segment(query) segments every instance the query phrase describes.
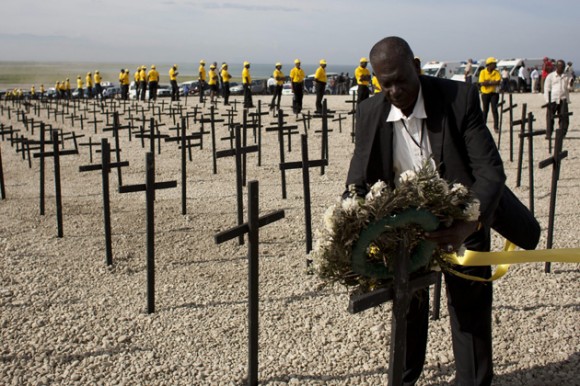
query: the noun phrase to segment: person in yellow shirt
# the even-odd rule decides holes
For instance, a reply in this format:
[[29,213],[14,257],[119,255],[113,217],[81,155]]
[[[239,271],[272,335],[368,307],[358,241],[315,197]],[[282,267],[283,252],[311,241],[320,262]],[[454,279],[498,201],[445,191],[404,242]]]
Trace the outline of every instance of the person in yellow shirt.
[[129,80],[129,70],[127,69],[122,69],[120,70],[119,79],[121,90],[121,99],[123,100],[127,100],[128,98]]
[[210,103],[215,103],[218,94],[219,88],[219,78],[218,74],[216,70],[216,65],[212,64],[208,73],[208,83],[210,90]]
[[76,80],[77,88],[77,97],[81,99],[84,98],[83,82],[81,76],[79,75]]
[[[283,65],[279,62],[275,63],[275,69],[272,75],[276,83],[271,103],[270,104],[270,110],[275,110],[273,109],[280,110],[280,105],[283,86],[285,79],[285,77],[281,70]],[[277,98],[277,104],[275,102]]]
[[200,60],[200,65],[198,69],[198,87],[200,99],[200,103],[204,103],[204,92],[206,88],[206,77],[205,64],[206,64],[204,60]]
[[32,99],[36,99],[36,94],[35,87],[36,86],[32,85],[30,91],[30,98]]
[[142,101],[145,101],[146,92],[147,88],[147,77],[146,66],[142,65],[140,69],[139,74],[139,82],[141,91],[140,93],[140,97]]
[[62,98],[61,91],[60,81],[57,81],[55,85],[55,94],[57,99]]
[[252,100],[251,83],[250,66],[249,62],[246,61],[243,63],[242,80],[244,95],[244,108],[253,108],[254,106]]
[[326,88],[327,80],[326,69],[326,62],[323,58],[319,63],[319,68],[316,70],[314,78],[315,85],[316,101],[315,103],[316,111],[318,114],[322,113],[322,100],[324,96]]
[[368,59],[363,56],[360,60],[359,66],[355,70],[355,78],[358,86],[357,91],[357,105],[369,97],[369,85],[371,80],[371,76],[370,71],[366,68],[368,63]]
[[160,77],[155,65],[151,65],[150,70],[147,75],[147,79],[149,86],[149,100],[156,100],[159,81]]
[[372,75],[373,75],[372,79],[372,83],[374,95],[375,94],[381,93],[382,89],[378,80],[378,79],[373,71]]
[[71,97],[71,90],[70,79],[68,78],[67,77],[64,86],[64,88],[67,99],[70,99]]
[[96,70],[94,74],[94,80],[95,96],[98,98],[102,99],[102,92],[103,90],[101,85],[102,79],[102,78],[98,70]]
[[304,85],[305,73],[301,67],[301,63],[299,59],[295,59],[294,63],[295,67],[290,71],[290,77],[292,89],[294,95],[293,100],[293,110],[294,114],[300,114],[302,107],[302,103],[304,91]]
[[85,83],[86,89],[87,90],[86,94],[88,98],[92,98],[93,97],[92,90],[93,92],[92,86],[93,84],[92,75],[89,71],[86,75],[85,79]]
[[137,67],[135,72],[134,75],[134,80],[136,95],[136,100],[139,100],[140,98],[141,87],[140,80],[140,74],[141,66]]
[[44,99],[45,93],[45,88],[43,84],[41,84],[40,87],[39,91],[39,95],[40,99]]
[[177,82],[178,70],[177,72],[178,67],[177,64],[174,64],[169,71],[169,75],[171,87],[172,88],[171,95],[171,100],[174,101],[179,101],[179,90]]
[[223,63],[221,67],[221,73],[220,73],[222,81],[223,86],[222,87],[222,95],[224,99],[224,105],[229,105],[230,85],[230,83],[231,75],[229,74],[228,67],[227,63]]
[[499,94],[497,90],[501,80],[501,76],[499,72],[496,68],[498,60],[493,57],[489,57],[486,61],[486,68],[480,71],[479,78],[480,87],[482,102],[482,108],[484,120],[486,123],[491,104],[491,108],[493,119],[494,131],[499,133],[498,118],[498,108]]

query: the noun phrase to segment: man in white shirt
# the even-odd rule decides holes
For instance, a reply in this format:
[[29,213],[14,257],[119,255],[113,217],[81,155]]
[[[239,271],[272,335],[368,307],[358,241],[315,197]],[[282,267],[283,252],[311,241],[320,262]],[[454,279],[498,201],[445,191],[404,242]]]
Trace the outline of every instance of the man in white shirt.
[[562,129],[564,134],[566,134],[569,123],[568,111],[569,89],[570,76],[564,71],[565,67],[565,62],[562,60],[558,60],[556,64],[556,71],[551,72],[546,78],[544,85],[544,100],[548,103],[546,119],[547,121],[547,131],[546,135],[549,139],[552,134],[554,123],[554,118],[557,113],[559,121],[559,128]]
[[537,68],[538,67],[534,67],[531,73],[531,89],[532,93],[536,93],[539,92],[539,82],[540,74]]
[[527,90],[527,79],[529,75],[527,68],[526,68],[524,63],[523,62],[518,71],[518,88],[520,93],[528,91]]

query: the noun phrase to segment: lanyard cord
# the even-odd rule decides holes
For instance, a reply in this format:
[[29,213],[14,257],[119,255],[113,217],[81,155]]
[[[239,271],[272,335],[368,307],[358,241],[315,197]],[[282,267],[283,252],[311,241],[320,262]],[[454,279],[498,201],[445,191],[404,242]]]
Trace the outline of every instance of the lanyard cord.
[[423,152],[422,145],[424,136],[425,128],[425,121],[426,120],[422,119],[420,140],[418,143],[412,134],[410,133],[404,120],[405,119],[401,119],[401,123],[402,123],[405,130],[409,136],[415,144],[420,150],[421,157],[422,155],[423,157]]

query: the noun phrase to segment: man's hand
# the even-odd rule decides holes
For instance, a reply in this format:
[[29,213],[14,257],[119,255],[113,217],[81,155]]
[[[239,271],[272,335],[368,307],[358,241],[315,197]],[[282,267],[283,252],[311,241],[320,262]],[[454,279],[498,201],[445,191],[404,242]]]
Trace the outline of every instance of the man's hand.
[[478,227],[478,222],[469,222],[461,220],[457,220],[449,227],[441,228],[435,231],[426,233],[426,237],[427,239],[436,243],[440,246],[443,251],[450,252],[457,251],[464,242],[467,237],[468,237],[476,231]]

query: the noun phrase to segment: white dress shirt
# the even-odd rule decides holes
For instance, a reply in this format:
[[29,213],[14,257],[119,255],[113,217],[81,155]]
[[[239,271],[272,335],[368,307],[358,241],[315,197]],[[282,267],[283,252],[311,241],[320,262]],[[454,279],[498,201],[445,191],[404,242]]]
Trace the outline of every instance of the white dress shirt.
[[555,71],[552,71],[546,78],[544,84],[544,97],[546,102],[551,101],[559,104],[561,100],[569,100],[568,86],[570,82],[570,77],[565,72],[560,75]]
[[426,124],[426,115],[422,90],[420,89],[414,108],[410,116],[406,117],[400,109],[392,105],[386,122],[393,122],[393,169],[395,176],[395,185],[399,187],[399,178],[402,173],[408,170],[418,170],[428,158],[435,168],[434,160],[431,157],[431,149]]

